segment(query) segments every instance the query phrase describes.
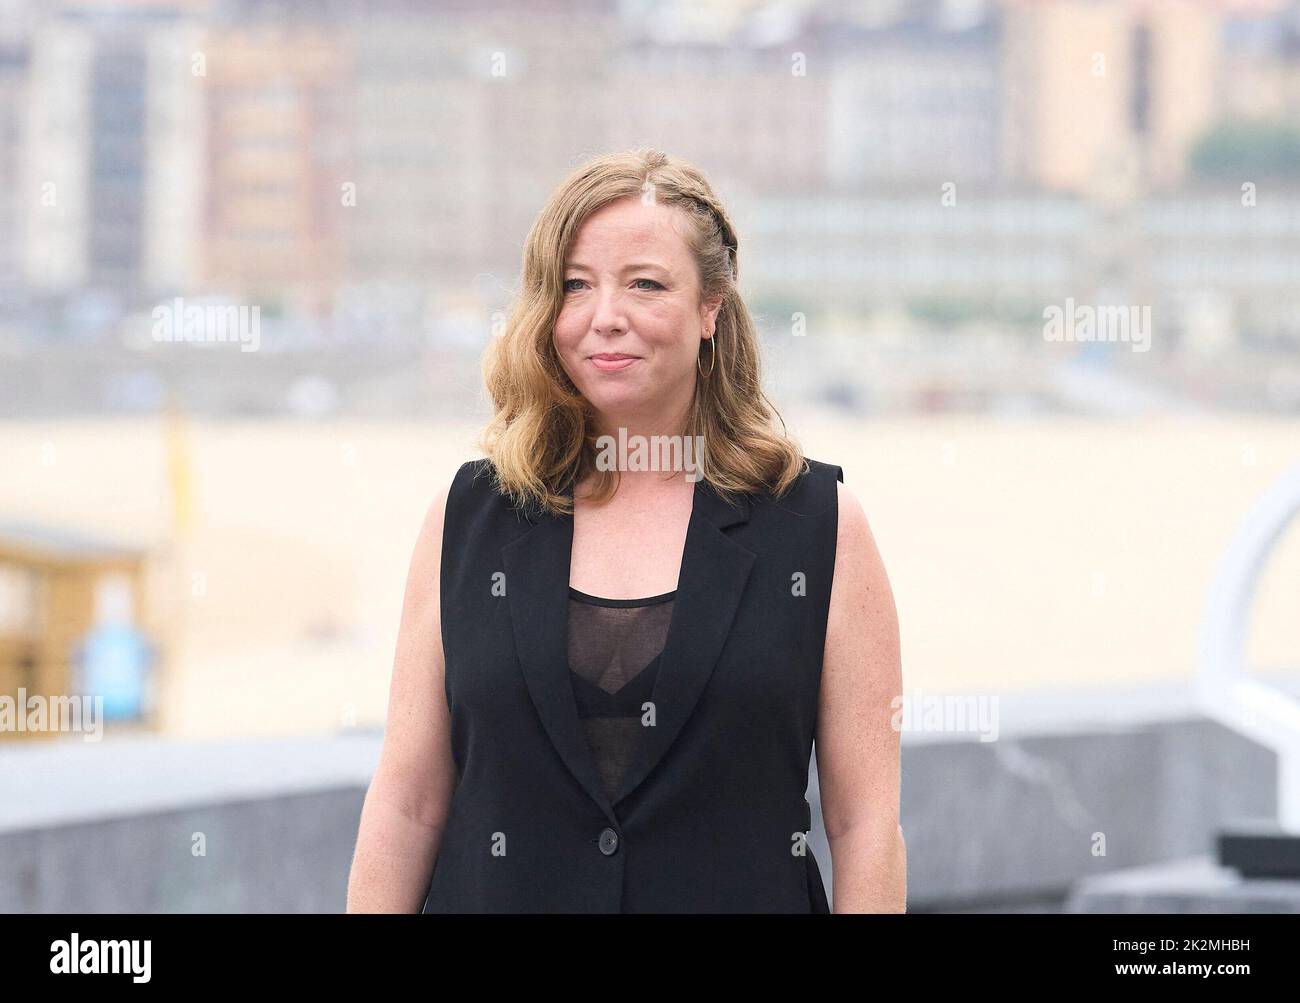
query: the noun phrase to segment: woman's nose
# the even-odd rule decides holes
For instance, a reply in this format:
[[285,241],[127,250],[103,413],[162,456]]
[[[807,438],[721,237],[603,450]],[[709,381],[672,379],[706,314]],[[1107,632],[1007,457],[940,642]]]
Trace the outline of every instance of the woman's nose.
[[601,328],[625,326],[624,310],[620,290],[607,288],[596,291],[592,322],[592,326]]

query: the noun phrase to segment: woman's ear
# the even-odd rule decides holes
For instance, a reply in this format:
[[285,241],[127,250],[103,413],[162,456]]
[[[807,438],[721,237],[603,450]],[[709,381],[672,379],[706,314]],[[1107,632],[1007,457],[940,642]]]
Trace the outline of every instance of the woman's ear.
[[703,307],[704,311],[703,318],[703,327],[710,337],[716,330],[716,326],[717,316],[722,303],[722,297],[719,296],[714,299],[705,302]]

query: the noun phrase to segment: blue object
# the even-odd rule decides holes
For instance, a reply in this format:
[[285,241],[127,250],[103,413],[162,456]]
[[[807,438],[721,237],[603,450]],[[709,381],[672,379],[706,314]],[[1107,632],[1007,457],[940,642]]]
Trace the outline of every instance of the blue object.
[[85,695],[103,698],[103,715],[105,719],[126,720],[139,718],[143,713],[152,652],[147,639],[130,624],[101,624],[91,629],[84,642],[82,668]]

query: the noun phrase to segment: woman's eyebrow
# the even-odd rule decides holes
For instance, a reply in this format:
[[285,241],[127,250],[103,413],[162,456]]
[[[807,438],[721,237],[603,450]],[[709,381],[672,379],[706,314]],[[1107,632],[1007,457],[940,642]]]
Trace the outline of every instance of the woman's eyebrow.
[[[648,269],[657,269],[667,274],[671,274],[671,271],[667,267],[656,262],[647,261],[627,264],[622,270],[624,273],[634,271]],[[568,270],[593,271],[590,267],[582,263],[574,262],[570,262],[565,265]]]

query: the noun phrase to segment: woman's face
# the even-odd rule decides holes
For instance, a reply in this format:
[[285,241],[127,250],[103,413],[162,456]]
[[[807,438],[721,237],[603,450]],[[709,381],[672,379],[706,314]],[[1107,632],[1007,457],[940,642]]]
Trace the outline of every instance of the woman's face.
[[693,394],[701,339],[712,332],[721,300],[701,305],[695,264],[679,228],[688,225],[684,211],[634,196],[609,204],[588,217],[579,230],[564,268],[563,305],[554,325],[554,341],[561,362],[576,387],[595,408],[607,433],[622,425],[632,430],[661,426],[685,414]]

